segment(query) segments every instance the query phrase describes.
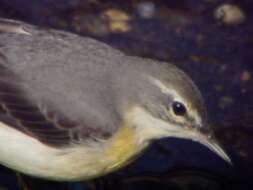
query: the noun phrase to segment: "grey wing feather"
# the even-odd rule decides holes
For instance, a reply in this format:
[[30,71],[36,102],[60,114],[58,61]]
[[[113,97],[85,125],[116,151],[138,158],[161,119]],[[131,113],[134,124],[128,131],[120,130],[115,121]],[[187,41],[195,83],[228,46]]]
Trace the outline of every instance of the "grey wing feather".
[[46,117],[41,111],[37,105],[30,102],[20,88],[19,83],[15,75],[14,75],[9,71],[2,68],[0,70],[0,100],[1,110],[0,114],[1,121],[27,134],[36,138],[44,143],[54,146],[61,146],[69,144],[71,139],[68,130],[65,130],[64,127],[56,128],[56,123],[49,121]]
[[[108,72],[113,65],[109,64],[110,60],[106,61],[105,57],[111,57],[107,52],[112,50],[107,46],[91,39],[83,39],[78,36],[59,31],[41,31],[32,26],[24,24],[24,30],[32,35],[16,34],[0,34],[0,96],[1,110],[0,119],[4,122],[17,129],[36,138],[44,143],[54,146],[65,146],[76,141],[82,140],[88,140],[92,138],[105,138],[109,136],[117,129],[119,122],[119,118],[114,109],[113,103],[110,97],[110,90],[107,81],[112,73]],[[115,50],[115,58],[120,60],[120,53]],[[88,48],[87,51],[81,52],[83,48]],[[75,44],[81,41],[81,45]],[[100,52],[98,57],[96,52]]]

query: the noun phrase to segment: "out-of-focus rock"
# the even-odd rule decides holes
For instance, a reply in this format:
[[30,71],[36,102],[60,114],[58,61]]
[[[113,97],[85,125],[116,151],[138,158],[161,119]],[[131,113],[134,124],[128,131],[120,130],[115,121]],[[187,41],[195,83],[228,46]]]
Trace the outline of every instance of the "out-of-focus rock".
[[222,109],[224,109],[230,106],[234,103],[234,99],[232,97],[228,96],[224,96],[220,98],[219,103],[219,107]]
[[95,16],[91,14],[82,15],[76,15],[72,21],[72,26],[76,32],[81,33],[88,33],[97,36],[104,36],[109,34],[110,33],[110,29],[106,20],[98,16]]
[[112,32],[119,33],[123,32],[127,32],[131,30],[131,26],[130,26],[129,22],[131,19],[131,18],[127,13],[122,10],[118,9],[108,9],[103,12],[102,15],[104,17],[108,20],[109,24],[109,28],[111,31]]
[[138,3],[136,9],[137,7],[137,12],[140,17],[146,19],[148,19],[154,17],[156,11],[156,7],[154,3],[153,2],[145,1],[147,2],[142,2]]
[[249,71],[245,70],[241,73],[240,79],[242,82],[246,82],[250,80],[251,79],[251,75]]
[[227,25],[235,25],[240,24],[244,22],[246,18],[246,16],[244,12],[241,8],[236,5],[228,4],[223,4],[221,5],[215,9],[214,13],[214,17],[218,20]]

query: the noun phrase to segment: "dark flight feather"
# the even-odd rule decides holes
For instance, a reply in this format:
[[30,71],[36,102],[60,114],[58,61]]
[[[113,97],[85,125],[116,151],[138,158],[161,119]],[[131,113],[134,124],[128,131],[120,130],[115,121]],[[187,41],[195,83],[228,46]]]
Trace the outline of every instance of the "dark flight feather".
[[[35,138],[42,142],[52,146],[64,146],[69,144],[72,140],[69,134],[68,127],[69,129],[69,124],[65,130],[64,126],[64,122],[60,127],[56,127],[57,123],[54,123],[54,121],[50,121],[42,112],[38,106],[30,102],[27,98],[25,94],[20,87],[17,77],[7,69],[2,67],[0,70],[0,103],[1,107],[0,111],[1,117],[1,121],[5,123],[11,127],[13,127],[25,133],[26,134]],[[8,72],[8,77],[6,76]]]

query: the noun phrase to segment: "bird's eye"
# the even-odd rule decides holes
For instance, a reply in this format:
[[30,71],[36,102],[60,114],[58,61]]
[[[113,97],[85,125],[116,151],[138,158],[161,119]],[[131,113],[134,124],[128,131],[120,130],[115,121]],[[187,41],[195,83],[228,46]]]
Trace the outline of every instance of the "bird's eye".
[[186,108],[182,103],[175,101],[174,103],[173,101],[172,107],[174,114],[179,116],[183,116],[186,112]]

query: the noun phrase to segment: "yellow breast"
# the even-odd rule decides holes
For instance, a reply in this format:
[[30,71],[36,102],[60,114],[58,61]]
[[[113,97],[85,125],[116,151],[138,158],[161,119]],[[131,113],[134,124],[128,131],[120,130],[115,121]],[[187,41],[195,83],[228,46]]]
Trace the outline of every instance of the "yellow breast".
[[106,149],[106,153],[105,155],[110,161],[110,165],[108,165],[105,172],[110,172],[115,170],[123,166],[124,166],[132,160],[138,155],[140,154],[140,148],[137,144],[138,140],[135,131],[136,130],[132,127],[121,127],[112,138],[109,145]]

